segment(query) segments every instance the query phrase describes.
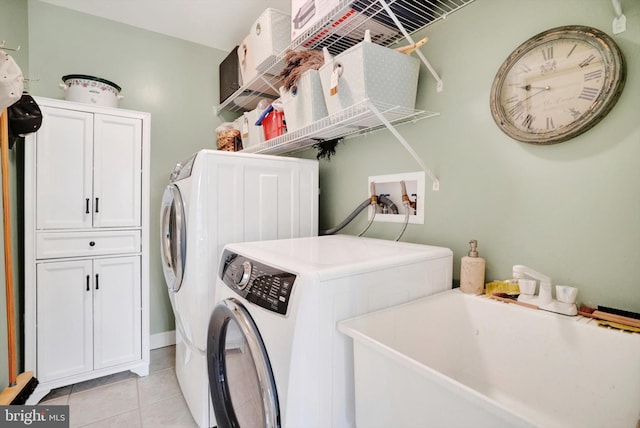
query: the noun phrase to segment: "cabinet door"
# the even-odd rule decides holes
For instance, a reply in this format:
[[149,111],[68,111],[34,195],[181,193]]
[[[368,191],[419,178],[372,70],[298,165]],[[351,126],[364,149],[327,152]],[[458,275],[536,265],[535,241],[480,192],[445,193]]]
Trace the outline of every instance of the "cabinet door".
[[94,185],[93,190],[94,218],[93,223],[94,227],[130,227],[141,226],[141,211],[142,125],[141,120],[114,116],[96,114],[94,124],[95,129],[94,138]]
[[78,261],[65,261],[50,263],[41,263],[37,265],[37,370],[36,377],[43,382],[87,372],[93,370],[93,339],[92,302],[93,296],[91,284],[92,264],[91,260],[80,260]]
[[36,177],[37,195],[36,206],[37,211],[36,228],[41,229],[62,229],[91,227],[92,221],[92,164],[93,114],[56,108],[42,107],[43,117],[42,125],[36,136],[36,156],[37,168]]
[[94,361],[95,370],[141,359],[141,273],[139,256],[132,256],[94,260]]

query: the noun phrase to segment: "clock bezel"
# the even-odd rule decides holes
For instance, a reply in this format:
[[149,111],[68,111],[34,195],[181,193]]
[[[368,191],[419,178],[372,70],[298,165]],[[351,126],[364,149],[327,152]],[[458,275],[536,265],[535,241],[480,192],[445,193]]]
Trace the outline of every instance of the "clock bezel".
[[[528,39],[514,50],[504,61],[495,76],[491,90],[490,103],[491,112],[495,122],[501,130],[515,140],[527,143],[544,145],[560,143],[573,138],[589,130],[604,118],[618,101],[626,81],[626,64],[624,56],[615,41],[605,33],[592,27],[572,25],[555,28],[542,32]],[[560,39],[570,39],[588,43],[596,48],[602,57],[604,65],[604,81],[601,92],[588,109],[577,119],[566,126],[543,133],[529,132],[514,125],[508,118],[505,107],[501,102],[501,95],[510,72],[520,59],[543,44]],[[580,73],[580,79],[584,78]]]

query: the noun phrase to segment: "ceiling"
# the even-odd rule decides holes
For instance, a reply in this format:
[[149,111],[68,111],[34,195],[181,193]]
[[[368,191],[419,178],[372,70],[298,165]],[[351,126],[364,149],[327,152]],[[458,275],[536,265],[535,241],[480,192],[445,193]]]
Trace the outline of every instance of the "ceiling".
[[148,30],[219,49],[227,52],[240,43],[249,31],[250,26],[266,8],[271,7],[290,14],[292,0],[40,0],[48,3]]

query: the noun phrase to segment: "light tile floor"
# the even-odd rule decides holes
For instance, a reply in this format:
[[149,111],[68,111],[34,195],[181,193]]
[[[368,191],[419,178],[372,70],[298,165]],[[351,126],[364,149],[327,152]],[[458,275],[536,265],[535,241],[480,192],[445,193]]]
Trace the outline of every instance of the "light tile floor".
[[150,374],[145,377],[140,377],[130,372],[124,372],[53,390],[39,404],[70,405],[70,427],[75,428],[85,427],[98,428],[145,428],[149,427],[188,428],[197,427],[182,396],[176,377],[174,368],[175,356],[175,346],[151,350]]

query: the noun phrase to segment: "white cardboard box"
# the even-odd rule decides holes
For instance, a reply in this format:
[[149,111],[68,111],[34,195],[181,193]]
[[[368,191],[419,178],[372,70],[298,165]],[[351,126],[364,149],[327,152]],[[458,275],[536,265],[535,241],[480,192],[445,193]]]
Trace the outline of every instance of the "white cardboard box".
[[238,57],[239,67],[241,74],[243,83],[247,83],[256,77],[258,73],[256,68],[254,50],[252,43],[250,34],[244,38],[237,51]]
[[292,0],[291,15],[291,40],[293,40],[301,34],[311,27],[340,4],[340,0]]

